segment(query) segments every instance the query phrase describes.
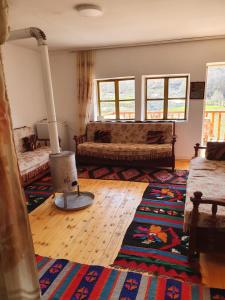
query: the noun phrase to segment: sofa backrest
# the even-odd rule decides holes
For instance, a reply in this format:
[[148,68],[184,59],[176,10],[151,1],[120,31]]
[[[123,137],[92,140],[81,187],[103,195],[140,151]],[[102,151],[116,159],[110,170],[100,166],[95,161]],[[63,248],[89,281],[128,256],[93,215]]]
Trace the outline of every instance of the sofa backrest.
[[173,122],[161,122],[137,123],[109,122],[91,122],[87,124],[87,141],[94,141],[94,135],[97,130],[106,131],[111,131],[111,143],[136,143],[143,144],[147,143],[147,135],[148,131],[164,131],[165,143],[171,143],[172,138],[173,134],[174,124]]
[[30,127],[24,126],[24,127],[13,129],[14,139],[16,150],[17,153],[20,153],[25,151],[24,147],[23,146],[23,138],[31,135],[34,134],[34,129]]

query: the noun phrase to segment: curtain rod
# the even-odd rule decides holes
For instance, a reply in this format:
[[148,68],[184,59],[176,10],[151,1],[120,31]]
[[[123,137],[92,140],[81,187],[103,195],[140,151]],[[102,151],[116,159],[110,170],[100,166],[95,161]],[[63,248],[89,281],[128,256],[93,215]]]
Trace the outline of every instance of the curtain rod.
[[87,47],[83,47],[71,50],[68,51],[70,52],[74,52],[88,50],[102,50],[122,48],[140,47],[143,46],[152,46],[169,44],[184,43],[190,42],[199,41],[216,40],[225,39],[225,34],[223,35],[203,36],[198,37],[184,38],[177,39],[161,40],[149,42],[141,43],[125,44],[111,45],[105,46]]

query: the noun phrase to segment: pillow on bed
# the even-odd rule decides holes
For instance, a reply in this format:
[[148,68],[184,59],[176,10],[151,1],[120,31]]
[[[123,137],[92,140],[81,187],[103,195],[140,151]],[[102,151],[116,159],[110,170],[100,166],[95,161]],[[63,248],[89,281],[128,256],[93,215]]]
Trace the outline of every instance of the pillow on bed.
[[225,160],[225,142],[209,142],[207,143],[206,152],[206,158],[209,160]]
[[150,144],[163,144],[165,141],[164,132],[162,131],[148,131],[147,136],[147,143]]
[[27,151],[32,151],[38,148],[37,140],[37,136],[34,134],[27,137],[25,137],[21,140],[23,140],[23,146],[26,152]]
[[101,143],[110,143],[111,141],[111,132],[109,131],[105,131],[97,130],[96,132],[95,130],[94,137],[94,142]]

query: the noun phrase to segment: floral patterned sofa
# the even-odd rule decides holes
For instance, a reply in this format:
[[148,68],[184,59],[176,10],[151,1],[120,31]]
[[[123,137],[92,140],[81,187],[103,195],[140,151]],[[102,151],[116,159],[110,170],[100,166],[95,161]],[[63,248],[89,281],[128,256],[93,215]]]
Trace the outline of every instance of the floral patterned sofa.
[[23,185],[27,185],[34,180],[42,176],[49,171],[49,155],[51,151],[49,146],[47,146],[47,140],[37,140],[45,144],[38,148],[32,151],[25,151],[23,144],[23,138],[34,134],[33,128],[24,126],[20,128],[14,129],[14,140],[18,159],[18,163],[21,176]]
[[[75,136],[76,148],[77,162],[83,164],[94,164],[117,165],[139,166],[148,168],[149,167],[171,167],[174,171],[175,163],[175,156],[174,145],[176,140],[175,135],[175,122],[91,122],[87,124],[86,134],[81,136]],[[148,144],[147,139],[148,132],[163,132],[164,142],[162,143]],[[111,142],[95,142],[95,134],[97,131],[106,132],[110,132]]]
[[[190,164],[190,170],[187,185],[187,190],[184,215],[184,231],[189,232],[190,234],[189,252],[190,258],[195,254],[201,252],[225,252],[225,161],[219,160],[210,160],[203,157],[197,157],[198,152],[197,150],[195,159],[194,157]],[[194,146],[202,149],[207,147]]]

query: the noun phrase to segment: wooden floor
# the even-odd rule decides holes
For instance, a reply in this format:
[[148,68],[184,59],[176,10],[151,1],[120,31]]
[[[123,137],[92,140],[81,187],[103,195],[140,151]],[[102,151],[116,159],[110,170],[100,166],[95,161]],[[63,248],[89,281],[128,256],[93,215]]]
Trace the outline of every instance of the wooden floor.
[[176,169],[186,170],[189,169],[189,160],[177,160],[176,163]]
[[[95,194],[94,204],[90,207],[84,210],[75,212],[64,212],[55,208],[52,197],[51,197],[29,215],[35,250],[39,255],[48,256],[55,258],[64,258],[81,263],[92,264],[97,264],[107,266],[113,262],[120,248],[125,233],[133,218],[136,209],[142,198],[143,193],[148,184],[145,183],[110,180],[80,179],[79,181],[82,191],[89,191]],[[225,288],[225,259],[220,257],[211,257],[201,255],[201,268],[203,275],[203,282],[212,287]],[[175,168],[188,169],[188,161],[178,161]]]
[[63,212],[54,207],[52,198],[50,198],[42,205],[33,211],[30,215],[30,221],[32,230],[35,252],[41,255],[60,258],[64,258],[81,263],[94,264],[98,264],[106,266],[111,264],[119,251],[125,232],[132,220],[136,209],[142,198],[143,193],[147,186],[147,183],[139,183],[124,181],[108,180],[80,179],[79,182],[82,191],[89,191],[95,194],[94,204],[90,207],[84,210],[73,212]]

